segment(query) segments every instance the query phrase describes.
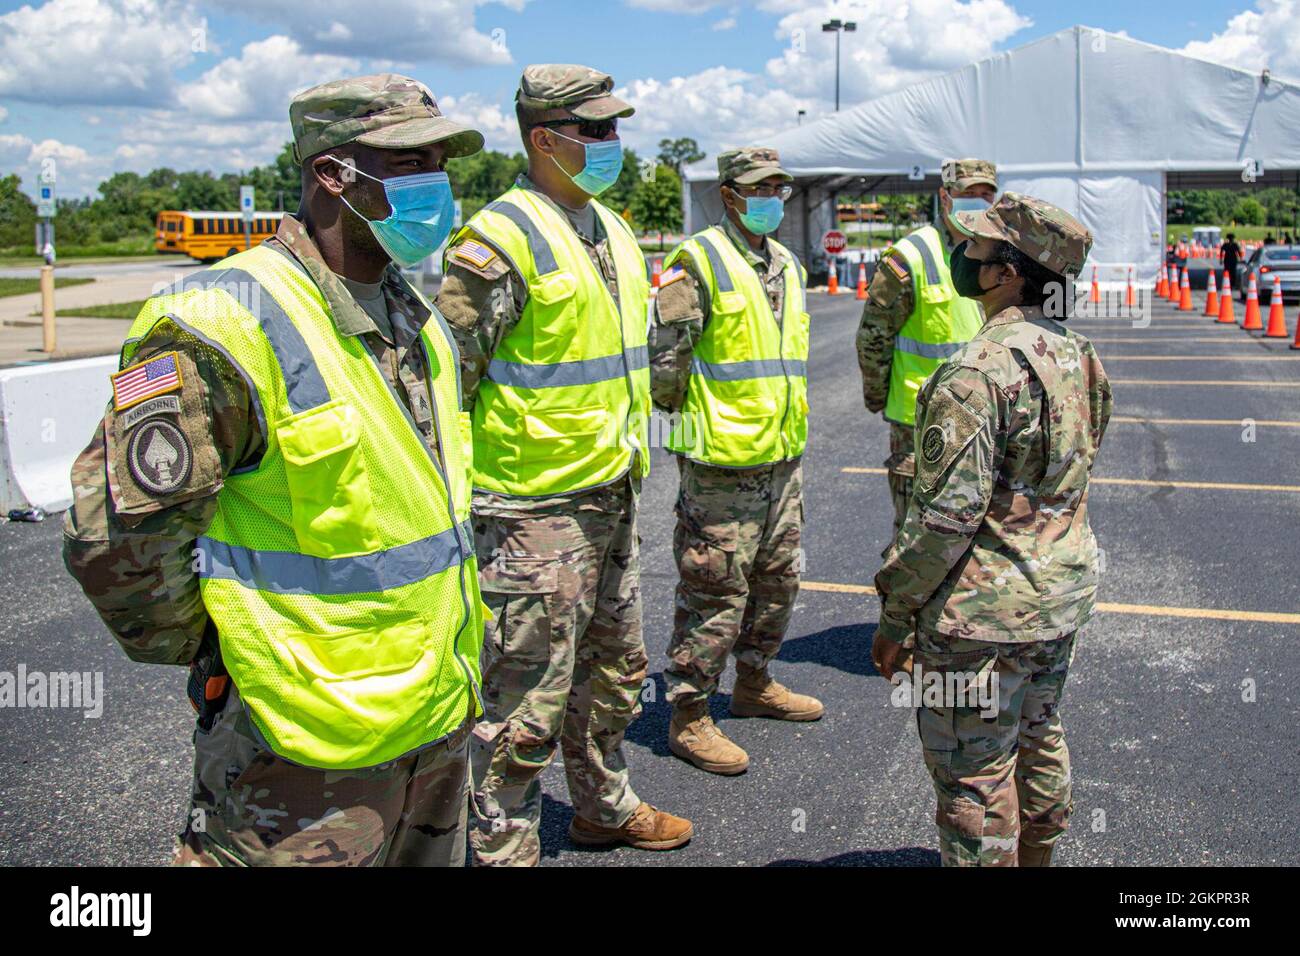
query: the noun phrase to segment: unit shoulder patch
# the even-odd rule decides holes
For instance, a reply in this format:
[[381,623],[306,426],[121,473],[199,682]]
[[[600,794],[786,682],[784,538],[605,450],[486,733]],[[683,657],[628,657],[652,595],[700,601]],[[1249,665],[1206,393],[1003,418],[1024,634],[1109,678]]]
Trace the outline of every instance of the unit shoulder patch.
[[[943,476],[984,428],[986,421],[957,399],[947,388],[938,388],[931,395],[925,415],[926,425],[918,443],[917,470],[918,486],[925,491],[933,491]],[[962,475],[958,480],[970,480],[972,476]]]
[[471,239],[467,239],[450,251],[449,257],[470,267],[477,270],[486,269],[492,262],[498,258],[496,251],[484,243]]
[[193,454],[189,443],[181,429],[168,418],[157,417],[146,420],[130,439],[127,456],[130,474],[137,485],[150,494],[161,496],[169,495],[183,486],[189,477],[193,462]]
[[184,387],[177,351],[168,351],[128,367],[111,375],[114,410],[119,412],[140,404],[156,396],[180,390]]

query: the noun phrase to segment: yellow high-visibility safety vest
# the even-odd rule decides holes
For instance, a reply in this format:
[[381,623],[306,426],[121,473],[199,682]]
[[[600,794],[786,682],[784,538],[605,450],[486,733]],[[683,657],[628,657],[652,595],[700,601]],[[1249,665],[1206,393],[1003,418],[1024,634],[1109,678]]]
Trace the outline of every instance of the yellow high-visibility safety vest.
[[431,452],[410,414],[383,377],[361,336],[341,336],[315,283],[286,255],[261,245],[189,277],[145,303],[122,350],[122,366],[129,365],[141,339],[157,326],[228,357],[249,384],[267,445],[258,467],[229,474],[217,496],[217,515],[196,545],[195,563],[204,604],[218,631],[224,662],[264,741],[275,753],[298,764],[329,769],[362,768],[390,761],[448,736],[477,708],[483,623],[471,524],[468,462],[459,427],[458,354],[439,312],[419,337],[430,379],[438,451]]
[[648,432],[650,401],[646,323],[649,289],[644,257],[627,223],[593,199],[592,204],[605,230],[616,271],[617,303],[568,220],[536,193],[516,186],[474,215],[448,246],[452,248],[464,234],[474,233],[504,257],[528,285],[528,298],[517,325],[500,343],[479,386],[473,412],[474,487],[508,495],[535,497],[569,493],[610,483],[633,469],[638,477],[649,473]]
[[895,337],[885,415],[889,421],[914,426],[916,399],[926,379],[982,327],[984,316],[976,300],[960,297],[953,286],[945,245],[936,226],[925,226],[906,236],[887,251],[900,253],[908,264],[913,282],[914,310]]
[[774,240],[768,240],[788,257],[783,274],[785,286],[782,314],[775,316],[765,286],[754,268],[735,247],[725,231],[715,225],[695,235],[672,251],[665,261],[666,267],[689,254],[710,294],[711,315],[694,350],[686,398],[668,441],[668,449],[694,460],[726,467],[752,467],[800,457],[807,441],[807,362],[809,343],[809,320],[805,298],[806,272],[794,257]]

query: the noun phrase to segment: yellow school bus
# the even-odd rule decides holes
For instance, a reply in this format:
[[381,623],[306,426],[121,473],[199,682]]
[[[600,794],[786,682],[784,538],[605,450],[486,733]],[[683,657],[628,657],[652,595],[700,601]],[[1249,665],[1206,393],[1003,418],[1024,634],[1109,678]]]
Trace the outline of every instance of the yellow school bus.
[[[195,211],[181,211],[165,210],[158,213],[155,246],[159,253],[183,253],[201,261],[216,260],[245,250],[244,222],[241,212]],[[251,244],[255,245],[274,235],[285,213],[257,211],[251,225]]]

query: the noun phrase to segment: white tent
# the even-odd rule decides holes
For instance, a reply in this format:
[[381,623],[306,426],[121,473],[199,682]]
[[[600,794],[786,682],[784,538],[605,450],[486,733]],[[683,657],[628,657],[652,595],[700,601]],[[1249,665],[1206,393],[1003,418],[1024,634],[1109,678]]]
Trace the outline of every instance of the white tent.
[[[837,193],[936,192],[940,165],[945,158],[975,156],[997,162],[1001,189],[1030,194],[1062,206],[1093,230],[1095,241],[1090,264],[1100,266],[1102,279],[1122,280],[1131,265],[1140,280],[1151,281],[1163,257],[1166,189],[1300,185],[1300,85],[1219,65],[1101,30],[1077,26],[774,136],[767,144],[780,150],[782,165],[797,176],[797,188],[778,236],[818,272],[825,269],[819,237],[832,226]],[[715,162],[707,160],[687,168],[683,190],[687,231],[703,228],[721,213]]]

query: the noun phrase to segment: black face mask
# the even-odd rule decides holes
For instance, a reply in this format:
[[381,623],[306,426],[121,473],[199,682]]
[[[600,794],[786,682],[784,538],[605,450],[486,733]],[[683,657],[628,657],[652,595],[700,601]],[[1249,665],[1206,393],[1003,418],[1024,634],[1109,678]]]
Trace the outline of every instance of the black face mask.
[[970,240],[965,240],[954,248],[950,256],[950,270],[954,288],[961,297],[977,298],[993,290],[983,288],[980,284],[979,271],[982,266],[989,263],[967,257],[964,252]]

